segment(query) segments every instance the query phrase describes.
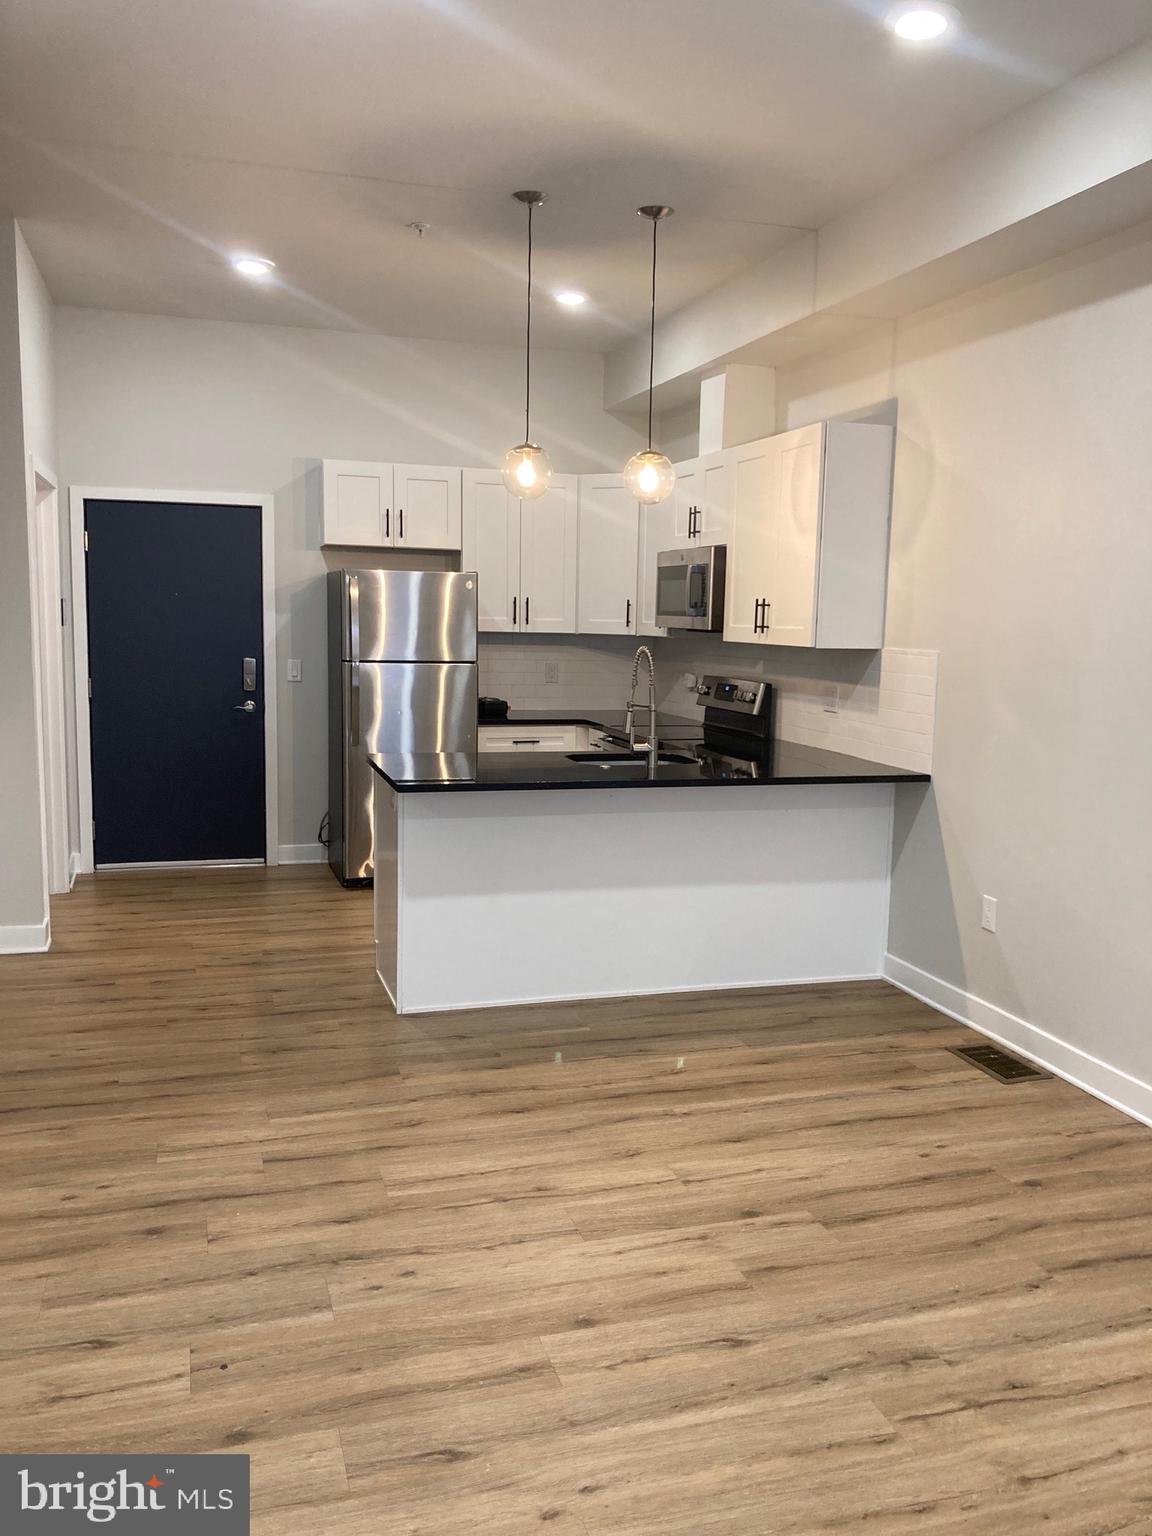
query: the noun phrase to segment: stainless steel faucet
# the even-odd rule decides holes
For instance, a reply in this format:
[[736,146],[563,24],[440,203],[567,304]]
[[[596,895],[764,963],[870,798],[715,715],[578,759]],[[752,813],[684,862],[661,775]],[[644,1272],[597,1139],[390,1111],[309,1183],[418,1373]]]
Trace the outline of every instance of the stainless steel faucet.
[[[642,644],[636,651],[632,666],[631,685],[625,720],[629,750],[634,752],[645,750],[648,754],[650,771],[654,771],[657,764],[659,745],[657,734],[657,724],[654,658],[649,648]],[[635,714],[636,706],[635,695],[638,683],[641,659],[646,662],[649,676],[648,719],[648,739],[641,743],[636,740]]]

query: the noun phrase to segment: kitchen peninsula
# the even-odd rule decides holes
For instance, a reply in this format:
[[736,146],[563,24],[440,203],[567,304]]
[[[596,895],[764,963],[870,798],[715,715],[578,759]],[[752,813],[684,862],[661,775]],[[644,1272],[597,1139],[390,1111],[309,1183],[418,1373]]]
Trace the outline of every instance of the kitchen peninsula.
[[[657,722],[660,754],[632,753],[617,735],[617,751],[392,754],[375,757],[375,940],[377,972],[399,1013],[590,997],[846,979],[879,974],[886,933],[893,797],[901,785],[924,784],[929,776],[784,741],[773,741],[752,761],[730,756],[712,739],[688,741],[681,722]],[[550,716],[549,723],[588,726],[616,735],[617,720]]]

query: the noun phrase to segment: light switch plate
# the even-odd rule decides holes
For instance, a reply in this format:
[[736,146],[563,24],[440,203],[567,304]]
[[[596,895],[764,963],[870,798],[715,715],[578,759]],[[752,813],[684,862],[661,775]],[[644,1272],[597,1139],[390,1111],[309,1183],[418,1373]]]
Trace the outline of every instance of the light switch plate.
[[299,682],[302,678],[302,673],[301,660],[289,658],[287,665],[287,680],[291,682]]
[[986,895],[982,897],[981,914],[981,925],[983,929],[991,933],[995,933],[997,926],[997,909],[998,903],[996,898]]
[[546,661],[544,665],[544,680],[546,684],[559,684],[559,662],[554,661]]

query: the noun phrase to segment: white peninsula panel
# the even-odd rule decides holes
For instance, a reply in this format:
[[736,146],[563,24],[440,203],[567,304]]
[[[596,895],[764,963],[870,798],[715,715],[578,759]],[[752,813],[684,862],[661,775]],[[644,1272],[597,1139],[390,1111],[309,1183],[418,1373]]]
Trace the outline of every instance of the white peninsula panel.
[[879,974],[886,935],[893,788],[889,784],[516,791],[396,792],[381,780],[376,791],[376,965],[381,979],[400,1013],[591,997],[874,977]]

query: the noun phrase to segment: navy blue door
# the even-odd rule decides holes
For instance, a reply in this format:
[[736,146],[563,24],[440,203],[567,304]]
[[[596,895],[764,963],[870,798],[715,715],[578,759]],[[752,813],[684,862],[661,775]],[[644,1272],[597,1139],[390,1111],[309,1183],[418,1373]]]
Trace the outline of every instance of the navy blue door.
[[[260,507],[91,500],[86,501],[87,584],[95,864],[248,859],[265,857],[264,732],[261,528]],[[245,689],[244,659],[255,662],[254,687]]]

